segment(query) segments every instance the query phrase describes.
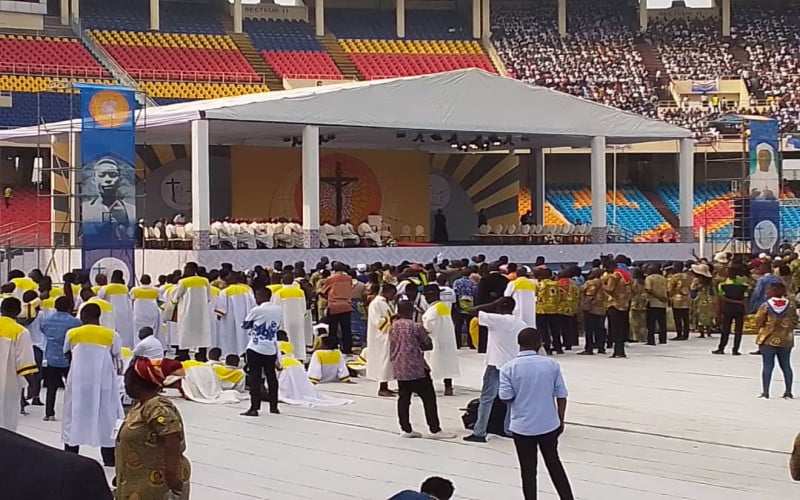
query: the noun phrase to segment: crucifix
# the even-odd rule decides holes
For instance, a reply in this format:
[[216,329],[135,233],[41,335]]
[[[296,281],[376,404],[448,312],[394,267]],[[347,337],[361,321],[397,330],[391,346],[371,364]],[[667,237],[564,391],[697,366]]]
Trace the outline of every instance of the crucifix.
[[95,271],[97,275],[98,274],[102,274],[106,269],[106,268],[98,264],[92,268],[92,271]]
[[173,177],[169,178],[171,179],[165,183],[170,186],[171,192],[171,198],[173,203],[177,203],[176,196],[176,186],[180,186],[178,185],[182,184]]
[[343,189],[347,186],[358,181],[358,178],[354,177],[344,177],[342,168],[340,162],[335,162],[334,177],[323,177],[319,180],[333,187],[335,191],[335,203],[336,223],[338,224],[342,222]]

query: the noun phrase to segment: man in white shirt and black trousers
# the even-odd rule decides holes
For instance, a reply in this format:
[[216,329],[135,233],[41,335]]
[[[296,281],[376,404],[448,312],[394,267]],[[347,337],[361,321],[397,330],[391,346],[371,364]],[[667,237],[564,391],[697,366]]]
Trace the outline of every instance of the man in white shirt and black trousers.
[[279,415],[278,402],[278,381],[276,370],[280,369],[280,352],[277,341],[277,334],[284,316],[282,306],[271,303],[272,292],[266,288],[259,288],[254,291],[257,305],[250,310],[243,323],[243,328],[249,330],[250,339],[246,350],[251,407],[240,415],[244,416],[255,417],[259,416],[263,384],[262,373],[266,375],[270,413]]
[[509,408],[511,416],[510,426],[520,465],[524,498],[530,500],[537,499],[537,448],[541,451],[548,473],[561,500],[574,500],[570,484],[557,450],[558,438],[563,432],[568,394],[559,365],[554,359],[537,354],[542,345],[541,337],[537,329],[527,328],[518,333],[518,342],[520,351],[517,357],[505,364],[500,371],[499,397]]

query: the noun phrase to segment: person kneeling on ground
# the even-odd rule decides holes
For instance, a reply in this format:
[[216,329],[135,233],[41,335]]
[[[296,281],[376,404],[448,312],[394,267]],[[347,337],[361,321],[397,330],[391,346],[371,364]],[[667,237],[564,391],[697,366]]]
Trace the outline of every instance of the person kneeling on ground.
[[344,357],[338,347],[338,339],[329,335],[321,336],[322,348],[315,350],[311,358],[308,370],[308,378],[313,384],[333,382],[351,382],[348,368]]
[[408,490],[401,491],[393,496],[388,500],[447,500],[451,499],[455,489],[451,481],[441,477],[433,476],[426,479],[422,484],[419,492]]
[[144,357],[150,359],[160,359],[164,357],[164,350],[162,344],[155,336],[152,327],[141,327],[138,334],[140,341],[134,348],[132,352],[132,357]]

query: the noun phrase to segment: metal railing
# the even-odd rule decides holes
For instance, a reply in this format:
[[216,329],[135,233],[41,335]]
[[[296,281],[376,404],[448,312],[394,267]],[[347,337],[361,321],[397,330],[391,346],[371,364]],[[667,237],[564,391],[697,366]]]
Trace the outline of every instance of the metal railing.
[[0,73],[7,73],[16,76],[52,77],[87,78],[112,78],[111,74],[100,66],[95,67],[67,66],[43,64],[21,63],[8,63],[4,62],[0,64]]
[[264,84],[264,78],[255,74],[228,72],[195,71],[175,70],[135,69],[128,69],[126,73],[139,80],[147,80],[194,83],[198,82],[205,83],[251,83]]

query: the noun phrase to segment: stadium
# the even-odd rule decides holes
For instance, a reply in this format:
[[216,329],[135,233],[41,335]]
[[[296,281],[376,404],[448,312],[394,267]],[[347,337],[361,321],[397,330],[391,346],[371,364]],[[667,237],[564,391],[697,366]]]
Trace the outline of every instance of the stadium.
[[[797,120],[797,54],[774,41],[797,37],[796,19],[782,15],[783,2],[719,1],[707,8],[627,2],[551,1],[506,2],[501,0],[396,2],[334,1],[278,3],[146,1],[118,2],[65,0],[58,2],[17,2],[2,14],[0,46],[0,114],[3,186],[12,188],[12,200],[0,214],[0,243],[8,253],[44,265],[58,252],[61,268],[76,268],[85,234],[81,168],[81,86],[106,86],[130,90],[135,116],[135,151],[129,162],[132,174],[123,180],[131,209],[125,219],[138,220],[134,247],[165,251],[159,259],[171,268],[187,259],[186,250],[218,249],[208,262],[262,259],[263,250],[282,257],[308,247],[308,231],[315,231],[313,244],[352,262],[423,251],[430,242],[455,246],[500,245],[524,262],[541,253],[553,261],[581,262],[599,253],[592,244],[626,245],[625,252],[643,260],[666,253],[677,259],[699,238],[706,253],[739,244],[749,247],[752,227],[747,188],[750,123],[769,121],[778,127],[776,168],[781,169],[775,241],[798,239],[800,205],[793,194],[800,184],[794,168]],[[480,99],[495,98],[509,77],[537,89],[541,87],[600,104],[578,113],[608,113],[604,119],[632,128],[631,115],[671,125],[673,135],[622,133],[596,144],[573,128],[573,140],[543,141],[521,130],[476,128],[460,135],[447,121],[416,126],[401,119],[385,120],[368,135],[323,126],[309,132],[319,137],[316,221],[303,220],[313,187],[301,181],[306,155],[303,127],[274,123],[249,136],[211,131],[205,142],[208,202],[193,205],[196,138],[188,120],[171,130],[160,122],[190,111],[204,115],[211,109],[282,102],[331,95],[340,88],[375,94],[385,80],[408,83],[408,102],[414,102],[413,82],[437,82],[430,75],[474,69],[496,76]],[[446,218],[447,240],[434,235],[438,210]],[[692,150],[682,147],[678,126],[688,133]],[[481,108],[466,96],[454,106]],[[537,112],[547,104],[531,99],[532,120]],[[304,123],[314,125],[313,110]],[[337,99],[320,100],[327,108]]]

